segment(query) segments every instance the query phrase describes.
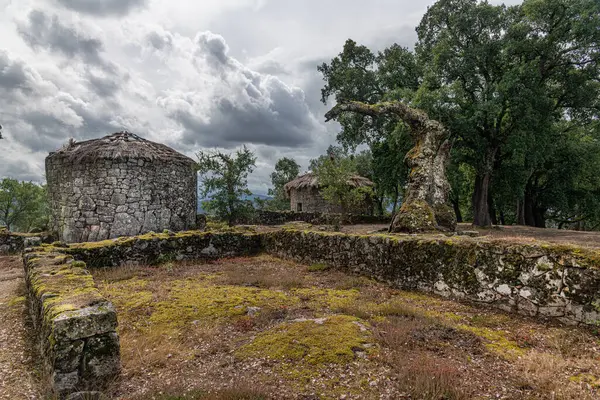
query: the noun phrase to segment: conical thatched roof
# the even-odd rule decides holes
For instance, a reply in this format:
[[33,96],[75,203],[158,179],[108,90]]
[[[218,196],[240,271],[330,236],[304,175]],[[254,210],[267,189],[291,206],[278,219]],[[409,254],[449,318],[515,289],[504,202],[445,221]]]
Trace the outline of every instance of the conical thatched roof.
[[165,145],[147,140],[139,136],[125,131],[112,134],[101,138],[78,142],[71,140],[56,152],[51,152],[48,158],[64,158],[74,162],[91,161],[98,159],[122,160],[125,159],[140,159],[150,161],[160,160],[171,162],[177,162],[193,164],[195,161]]
[[[317,177],[314,173],[310,172],[287,183],[284,187],[285,192],[288,197],[290,196],[290,192],[292,189],[299,190],[306,189],[310,189],[314,188],[318,190],[319,186]],[[372,186],[375,184],[368,179],[357,175],[353,175],[347,182],[349,186],[354,187],[359,187]]]

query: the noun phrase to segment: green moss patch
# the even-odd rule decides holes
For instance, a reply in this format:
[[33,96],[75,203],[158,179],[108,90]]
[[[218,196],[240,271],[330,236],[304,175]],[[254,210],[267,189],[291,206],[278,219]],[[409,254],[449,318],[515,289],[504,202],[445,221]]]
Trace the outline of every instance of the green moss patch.
[[277,307],[296,304],[298,299],[287,295],[283,292],[279,291],[227,285],[221,286],[210,286],[205,283],[191,280],[174,281],[168,299],[157,304],[150,320],[156,323],[167,323],[177,327],[195,320],[206,318],[212,318],[216,319],[237,316],[247,314],[247,307]]
[[261,333],[250,343],[240,348],[236,353],[240,358],[266,358],[283,361],[304,363],[312,365],[342,364],[354,360],[358,351],[366,351],[371,338],[371,334],[366,325],[357,318],[344,315],[335,315],[328,317],[314,320],[296,321],[281,324],[271,329]]

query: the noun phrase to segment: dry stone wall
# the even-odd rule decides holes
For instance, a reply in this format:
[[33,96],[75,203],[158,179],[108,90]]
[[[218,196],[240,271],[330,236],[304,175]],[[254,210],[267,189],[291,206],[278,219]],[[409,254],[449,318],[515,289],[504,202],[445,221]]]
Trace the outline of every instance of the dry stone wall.
[[600,251],[574,247],[546,244],[520,244],[466,237],[444,237],[440,235],[371,235],[365,236],[283,229],[266,233],[214,233],[197,231],[153,234],[92,243],[43,245],[25,250],[24,258],[30,310],[38,336],[38,344],[54,388],[62,396],[75,391],[101,388],[119,373],[120,365],[116,314],[114,308],[97,290],[84,262],[96,267],[114,267],[128,263],[160,263],[172,260],[199,259],[254,255],[264,251],[276,256],[309,264],[324,263],[338,269],[369,276],[399,288],[435,293],[443,296],[483,303],[505,310],[535,317],[556,319],[569,324],[600,325]]
[[44,248],[33,249],[29,248],[24,255],[29,311],[36,333],[38,350],[45,367],[45,374],[49,380],[48,384],[58,397],[62,398],[71,393],[89,390],[104,390],[120,373],[120,352],[116,312],[111,303],[101,296],[83,262],[74,261],[73,257],[61,253],[48,251]]
[[[282,225],[289,222],[300,221],[315,224],[328,224],[341,218],[341,214],[335,214],[315,212],[276,211],[258,211],[252,223],[259,225]],[[352,214],[349,217],[351,224],[389,224],[391,221],[391,216],[382,216],[362,215]]]
[[20,254],[26,247],[37,246],[43,243],[51,243],[55,241],[55,237],[51,234],[45,233],[30,234],[14,233],[0,227],[0,255],[5,255]]
[[67,157],[53,156],[46,159],[46,170],[50,203],[53,216],[53,230],[58,233],[60,240],[67,242],[79,242],[96,241],[123,236],[129,236],[167,229],[175,231],[189,230],[195,228],[197,198],[196,194],[197,176],[190,163],[175,160],[169,161],[136,159],[105,159],[77,161]]
[[554,318],[569,324],[600,324],[600,252],[570,246],[513,244],[461,237],[441,238],[434,236],[397,236],[379,235],[365,236],[284,230],[263,235],[263,246],[268,253],[284,258],[306,263],[324,263],[346,271],[363,274],[388,283],[399,288],[436,293],[443,296],[483,303],[505,310],[535,317]]
[[174,233],[151,233],[141,236],[91,243],[74,244],[60,250],[79,260],[85,261],[89,267],[116,267],[126,263],[145,264],[158,264],[170,261],[213,259],[236,256],[249,256],[258,254],[261,250],[261,235],[252,233],[217,233],[193,231]]

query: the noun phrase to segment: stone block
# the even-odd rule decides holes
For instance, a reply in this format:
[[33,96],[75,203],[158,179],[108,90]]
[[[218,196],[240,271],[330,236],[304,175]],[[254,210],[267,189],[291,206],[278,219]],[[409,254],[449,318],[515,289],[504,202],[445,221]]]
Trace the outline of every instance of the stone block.
[[52,347],[50,356],[53,360],[53,367],[55,371],[63,373],[69,373],[75,371],[79,368],[81,362],[84,346],[84,340],[74,340],[76,341],[57,342]]
[[97,336],[87,339],[86,346],[86,351],[83,357],[82,367],[83,369],[83,377],[87,380],[98,382],[107,382],[119,374],[121,368],[120,357],[119,336],[114,332],[105,335]]
[[105,302],[106,303],[97,304],[78,310],[63,312],[53,319],[54,338],[58,341],[70,341],[108,333],[115,330],[117,326],[117,318],[115,309],[111,303]]

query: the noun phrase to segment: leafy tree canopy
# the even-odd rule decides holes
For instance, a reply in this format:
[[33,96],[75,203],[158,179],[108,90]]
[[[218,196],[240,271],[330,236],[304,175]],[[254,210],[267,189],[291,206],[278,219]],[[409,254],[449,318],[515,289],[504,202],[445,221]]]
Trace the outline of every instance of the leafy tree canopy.
[[268,194],[273,197],[273,198],[266,207],[276,210],[289,210],[290,208],[289,200],[285,196],[284,185],[298,177],[300,170],[300,165],[293,159],[285,157],[277,161],[274,172],[270,175],[273,188],[269,190]]
[[48,229],[49,219],[49,209],[47,201],[46,187],[30,182],[20,182],[14,179],[4,178],[0,183],[0,225],[6,226],[9,230],[21,232],[30,232],[31,230],[44,231]]
[[201,178],[202,188],[201,193],[203,197],[211,197],[203,205],[208,211],[213,213],[219,218],[226,221],[230,226],[250,215],[253,210],[252,202],[247,197],[252,194],[247,185],[247,176],[254,170],[256,159],[253,153],[244,146],[243,149],[237,151],[233,154],[228,154],[218,151],[199,152],[197,166]]
[[[439,0],[429,8],[417,28],[418,38],[414,52],[396,45],[375,53],[351,40],[346,42],[341,53],[330,62],[317,66],[325,81],[322,91],[322,102],[332,99],[336,102],[358,101],[370,104],[399,100],[427,112],[431,118],[441,121],[450,131],[453,144],[449,175],[452,186],[452,199],[456,213],[472,217],[476,225],[486,225],[503,220],[542,226],[558,215],[584,215],[575,209],[578,202],[572,185],[554,175],[562,160],[572,159],[570,176],[586,175],[589,166],[596,165],[590,148],[594,146],[600,111],[600,3],[596,0],[527,0],[516,6],[495,5],[475,0]],[[345,112],[336,118],[342,127],[337,139],[344,148],[370,147],[374,165],[382,165],[376,192],[388,197],[406,181],[406,170],[392,168],[411,146],[402,124],[384,117],[379,119]],[[588,184],[586,198],[596,196],[596,188]],[[551,176],[557,177],[550,186],[547,180]]]

